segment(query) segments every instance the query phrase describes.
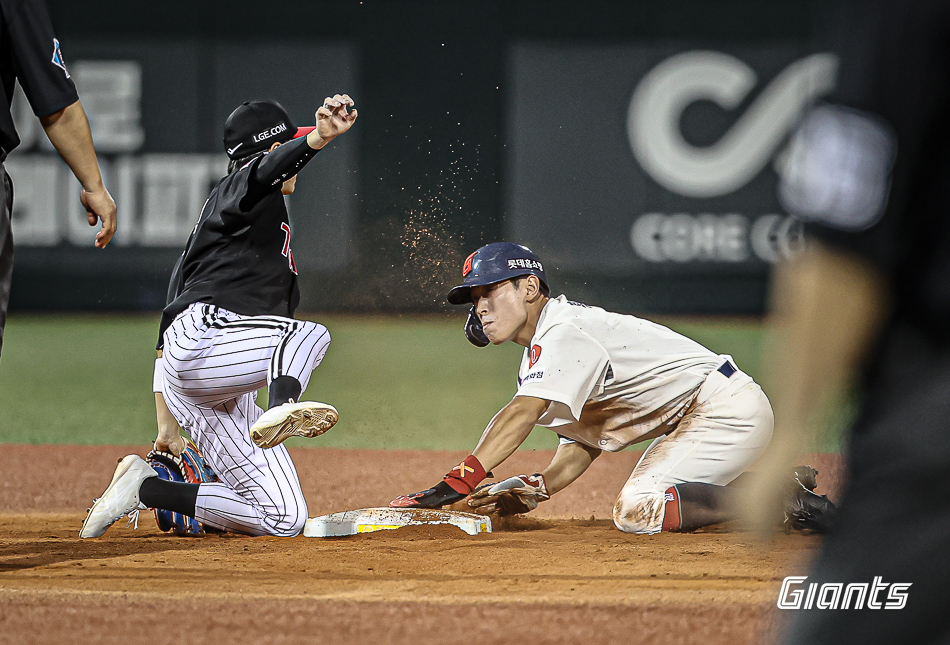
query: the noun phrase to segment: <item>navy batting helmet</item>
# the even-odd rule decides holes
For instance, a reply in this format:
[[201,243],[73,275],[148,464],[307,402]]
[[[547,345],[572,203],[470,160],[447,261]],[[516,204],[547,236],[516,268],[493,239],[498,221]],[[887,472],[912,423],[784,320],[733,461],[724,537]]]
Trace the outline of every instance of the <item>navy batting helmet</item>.
[[541,282],[544,293],[549,293],[549,287],[543,266],[538,257],[527,247],[509,242],[497,242],[483,246],[466,258],[463,267],[463,283],[451,289],[446,298],[451,304],[464,304],[472,302],[470,291],[472,287],[488,285],[527,275],[536,275]]

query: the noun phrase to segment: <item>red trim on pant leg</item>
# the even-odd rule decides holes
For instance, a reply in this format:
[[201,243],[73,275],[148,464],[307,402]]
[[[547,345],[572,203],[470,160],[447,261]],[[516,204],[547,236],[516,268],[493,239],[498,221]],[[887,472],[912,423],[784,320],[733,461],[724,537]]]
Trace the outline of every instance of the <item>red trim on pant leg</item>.
[[681,518],[678,492],[675,486],[668,488],[665,492],[665,512],[662,527],[662,531],[674,531],[679,529],[682,522]]

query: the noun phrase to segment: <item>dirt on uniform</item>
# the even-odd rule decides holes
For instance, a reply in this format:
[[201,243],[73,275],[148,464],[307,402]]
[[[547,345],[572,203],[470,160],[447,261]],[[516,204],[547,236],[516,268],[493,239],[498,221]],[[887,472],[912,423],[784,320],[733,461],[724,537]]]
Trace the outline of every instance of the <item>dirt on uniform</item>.
[[[119,522],[101,539],[79,540],[78,531],[87,506],[107,485],[117,458],[142,447],[0,446],[0,471],[7,473],[0,492],[0,643],[190,643],[194,642],[289,643],[564,643],[650,642],[715,644],[768,642],[784,618],[774,606],[783,577],[807,574],[808,560],[821,541],[814,536],[780,534],[765,547],[734,527],[720,526],[689,534],[629,535],[616,530],[609,518],[614,500],[639,455],[633,451],[603,456],[580,480],[529,515],[495,522],[493,533],[470,536],[451,526],[419,526],[339,538],[277,538],[222,535],[182,538],[159,532],[150,513],[143,512],[137,531]],[[428,487],[465,453],[315,449],[292,449],[312,516],[385,504],[396,496]],[[837,456],[817,455],[810,462],[819,469],[820,491],[837,498],[843,469]],[[499,477],[539,471],[552,457],[548,451],[519,452],[495,474]]]

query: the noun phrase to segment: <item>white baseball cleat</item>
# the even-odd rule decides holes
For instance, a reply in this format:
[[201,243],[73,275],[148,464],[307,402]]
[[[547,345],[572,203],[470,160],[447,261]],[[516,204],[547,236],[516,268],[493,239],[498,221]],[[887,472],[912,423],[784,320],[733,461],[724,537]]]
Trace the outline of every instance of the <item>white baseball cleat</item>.
[[338,412],[332,405],[311,401],[295,402],[291,401],[268,410],[260,416],[250,429],[250,435],[255,444],[262,448],[273,448],[292,436],[311,438],[321,435],[334,426],[339,418]]
[[80,533],[80,538],[90,538],[102,536],[111,525],[121,518],[146,508],[139,500],[139,490],[145,479],[159,475],[144,459],[137,455],[128,455],[120,460],[111,482],[101,497],[96,499],[89,510]]

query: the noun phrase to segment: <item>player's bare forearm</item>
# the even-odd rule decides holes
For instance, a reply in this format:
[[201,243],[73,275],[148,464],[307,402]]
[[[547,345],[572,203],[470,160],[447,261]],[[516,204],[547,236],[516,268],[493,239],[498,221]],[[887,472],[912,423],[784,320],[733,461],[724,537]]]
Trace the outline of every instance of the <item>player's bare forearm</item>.
[[565,443],[559,445],[555,455],[550,464],[542,472],[548,493],[552,495],[565,488],[583,474],[597,457],[601,454],[601,450],[578,443]]
[[[497,513],[501,516],[513,515],[530,512],[555,493],[565,488],[583,474],[601,451],[578,443],[564,443],[559,446],[554,458],[549,465],[542,473],[533,475],[521,474],[475,490],[466,502],[467,506],[483,513]],[[469,510],[462,506],[462,510]]]
[[409,495],[402,495],[390,502],[390,506],[398,507],[437,508],[459,501],[471,493],[486,476],[486,472],[500,464],[522,444],[547,406],[548,401],[531,397],[516,397],[498,412],[488,425],[473,453],[447,473],[441,482],[426,490]]
[[86,191],[92,192],[103,189],[103,185],[87,117],[81,103],[78,101],[58,112],[39,118],[49,139]]
[[506,460],[525,440],[548,405],[549,401],[533,397],[517,396],[503,408],[490,421],[472,454],[477,458],[486,471],[490,471]]
[[[154,445],[155,449],[179,455],[184,448],[184,444],[180,434],[180,427],[167,405],[161,392],[155,392],[156,411],[158,432]],[[162,358],[163,350],[157,350],[157,358]]]
[[116,231],[116,205],[103,183],[86,114],[79,100],[58,112],[39,118],[50,141],[76,177],[82,186],[80,199],[86,211],[90,226],[94,226],[97,222],[102,221],[102,228],[96,237],[95,245],[100,248],[105,248]]
[[159,392],[155,392],[155,397],[158,433],[153,447],[157,450],[169,452],[179,456],[184,448],[184,444],[180,434],[180,429],[176,420],[164,400],[163,395]]
[[846,375],[857,366],[882,323],[888,307],[884,283],[874,268],[856,257],[829,248],[819,243],[810,243],[808,249],[778,269],[774,291],[775,310],[771,326],[771,347],[766,359],[766,391],[770,397],[775,415],[775,429],[771,446],[759,466],[766,476],[747,501],[746,515],[753,525],[764,532],[773,524],[769,511],[776,508],[797,451],[808,444],[814,431],[814,417],[822,408],[831,393],[839,391]]

